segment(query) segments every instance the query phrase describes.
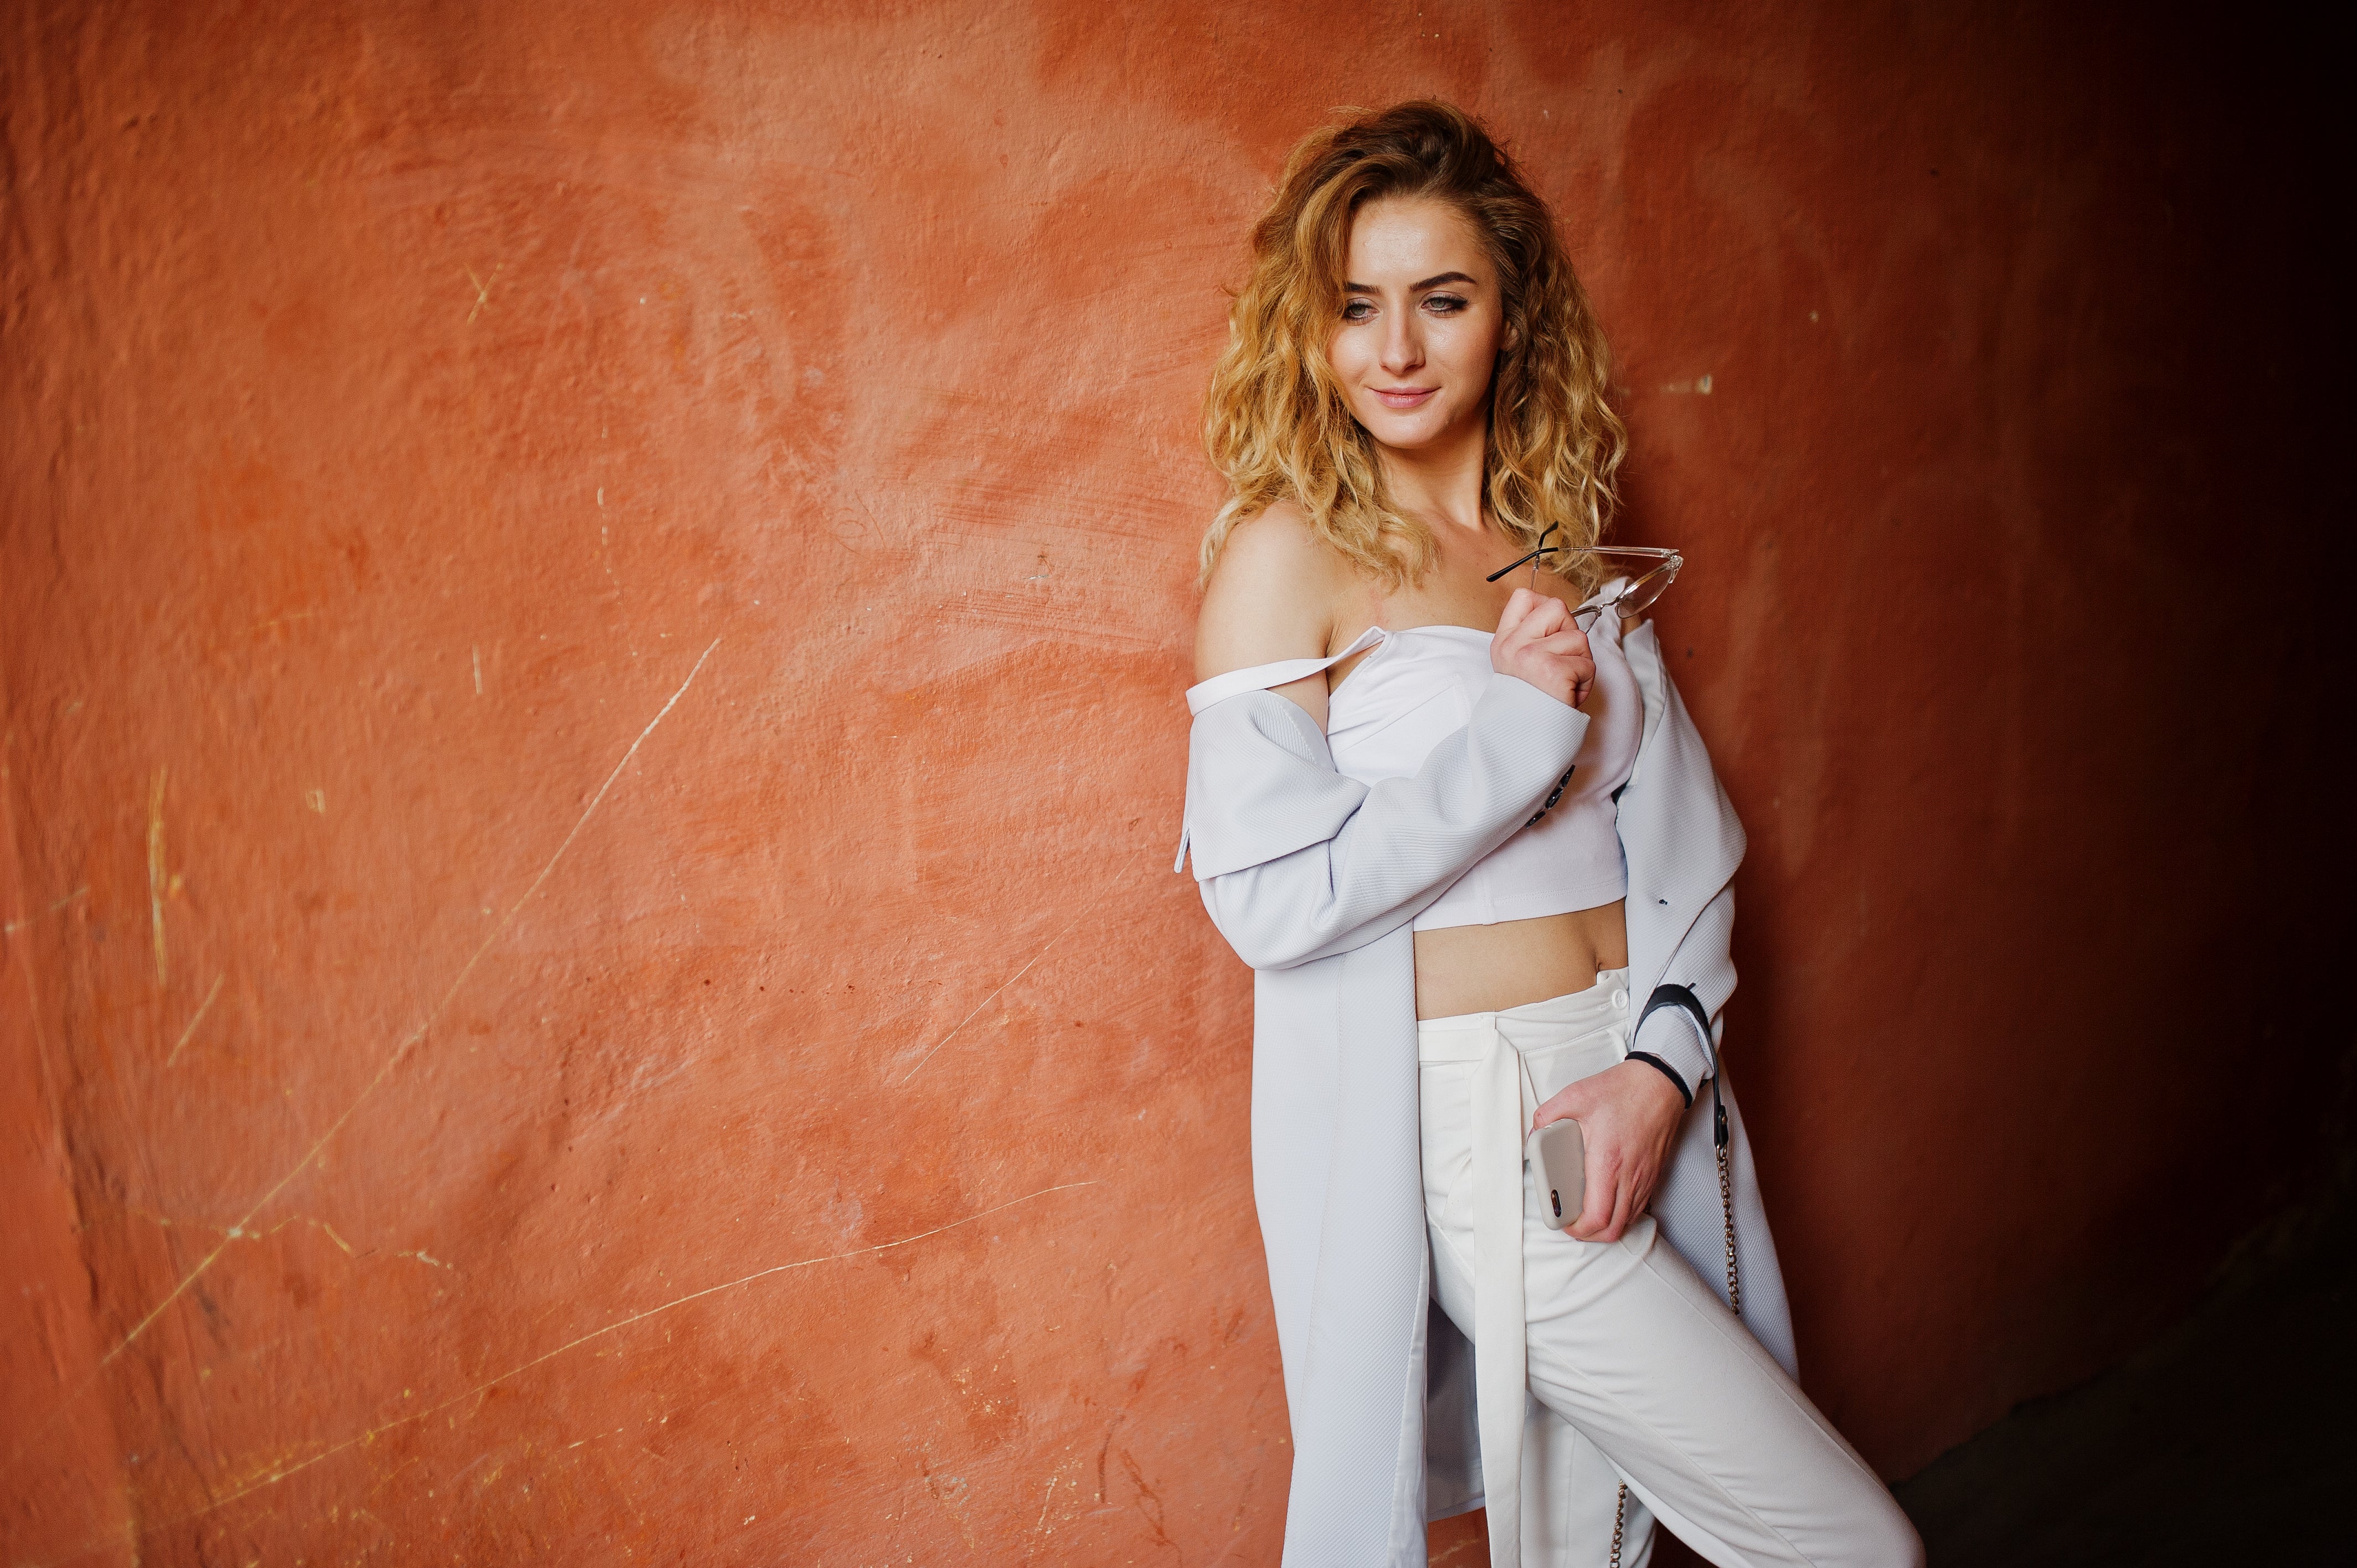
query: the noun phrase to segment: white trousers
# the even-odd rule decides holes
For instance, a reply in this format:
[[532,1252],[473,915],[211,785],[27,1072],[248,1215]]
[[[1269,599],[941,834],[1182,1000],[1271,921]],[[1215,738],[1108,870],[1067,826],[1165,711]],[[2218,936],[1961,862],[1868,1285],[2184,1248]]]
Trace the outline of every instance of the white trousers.
[[1592,990],[1508,1010],[1419,1023],[1423,1167],[1436,1300],[1473,1345],[1493,1568],[1603,1568],[1609,1560],[1620,1485],[1628,1484],[1621,1563],[1639,1568],[1650,1559],[1654,1518],[1719,1568],[1809,1564],[1816,1568],[1917,1568],[1924,1559],[1915,1530],[1879,1480],[1735,1316],[1642,1217],[1614,1243],[1587,1243],[1545,1228],[1522,1150],[1535,1106],[1567,1085],[1622,1061],[1632,1019],[1624,971],[1609,971]]

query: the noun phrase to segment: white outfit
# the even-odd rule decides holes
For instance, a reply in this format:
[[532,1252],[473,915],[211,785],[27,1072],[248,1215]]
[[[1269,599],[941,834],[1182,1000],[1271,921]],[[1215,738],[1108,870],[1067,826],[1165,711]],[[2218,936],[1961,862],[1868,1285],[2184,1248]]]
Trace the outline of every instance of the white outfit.
[[[1255,974],[1252,1158],[1295,1445],[1284,1559],[1287,1568],[1423,1568],[1426,1521],[1481,1504],[1470,1346],[1433,1301],[1423,1181],[1412,922],[1463,875],[1523,826],[1582,747],[1589,720],[1517,679],[1491,672],[1462,726],[1436,744],[1413,777],[1365,783],[1339,772],[1326,735],[1302,708],[1265,690],[1325,668],[1309,659],[1224,676],[1195,691],[1181,865],[1189,852],[1207,910]],[[1631,996],[1673,983],[1694,991],[1719,1033],[1735,976],[1727,948],[1743,834],[1665,670],[1650,624],[1622,639],[1643,707],[1642,739],[1615,820],[1626,863]],[[1696,1095],[1652,1208],[1661,1232],[1709,1279],[1722,1256],[1723,1234],[1708,1093]],[[1790,1368],[1790,1318],[1738,1105],[1729,1092],[1736,1223],[1745,1290],[1744,1327]],[[1704,1044],[1681,1015],[1663,1011],[1646,1025],[1641,1044],[1699,1089],[1711,1069]],[[1518,1473],[1489,1477],[1493,1518],[1520,1517]],[[1512,1552],[1517,1532],[1500,1529],[1492,1538]]]
[[1602,1568],[1609,1557],[1620,1483],[1630,1486],[1620,1559],[1625,1568],[1644,1568],[1655,1514],[1715,1564],[1892,1567],[1921,1561],[1912,1527],[1871,1471],[1686,1262],[1661,1240],[1654,1219],[1641,1217],[1615,1243],[1587,1243],[1545,1228],[1536,1181],[1527,1179],[1521,1144],[1537,1106],[1567,1085],[1620,1063],[1627,1050],[1631,1014],[1626,970],[1604,972],[1592,990],[1503,1011],[1427,1020],[1419,1025],[1422,1170],[1437,1299],[1453,1323],[1474,1333],[1484,1454],[1517,1464],[1522,1485],[1517,1550],[1498,1551],[1511,1518],[1491,1506],[1492,1562]]
[[[1617,793],[1634,764],[1641,728],[1641,698],[1620,641],[1619,619],[1606,615],[1588,629],[1596,675],[1581,712],[1589,720],[1572,769],[1548,796],[1549,807],[1470,867],[1412,922],[1415,931],[1544,917],[1612,904],[1627,892],[1625,859],[1616,828]],[[1414,777],[1440,741],[1465,726],[1490,674],[1493,634],[1460,626],[1437,625],[1390,631],[1376,628],[1351,646],[1377,645],[1331,693],[1327,734],[1336,768],[1364,784]],[[1523,1477],[1524,1295],[1520,1272],[1521,1138],[1539,1101],[1516,1092],[1530,1078],[1515,1068],[1512,1051],[1491,1032],[1491,1057],[1478,1069],[1474,1144],[1489,1155],[1476,1214],[1490,1222],[1491,1255],[1516,1262],[1484,1273],[1473,1315],[1450,1314],[1475,1346],[1480,1452],[1486,1470]],[[1623,1563],[1631,1564],[1649,1554],[1652,1521],[1641,1509],[1623,1528]],[[1524,1520],[1573,1509],[1560,1496],[1543,1508],[1534,1484]],[[1514,1498],[1491,1487],[1492,1505],[1501,1518],[1514,1512]],[[1590,1461],[1584,1477],[1588,1488],[1605,1484],[1609,1469]],[[1431,1106],[1425,1101],[1427,1199],[1430,1196]],[[1599,1563],[1609,1555],[1610,1518],[1604,1536],[1588,1542]]]
[[[1589,633],[1597,672],[1582,713],[1590,720],[1562,793],[1542,820],[1525,826],[1461,875],[1412,922],[1416,931],[1534,918],[1611,904],[1626,895],[1625,859],[1616,829],[1613,793],[1625,782],[1636,757],[1641,731],[1641,699],[1620,643],[1618,620],[1603,616]],[[1491,674],[1491,633],[1446,624],[1370,633],[1381,642],[1331,693],[1327,736],[1337,771],[1367,784],[1414,776],[1440,740],[1464,727]]]

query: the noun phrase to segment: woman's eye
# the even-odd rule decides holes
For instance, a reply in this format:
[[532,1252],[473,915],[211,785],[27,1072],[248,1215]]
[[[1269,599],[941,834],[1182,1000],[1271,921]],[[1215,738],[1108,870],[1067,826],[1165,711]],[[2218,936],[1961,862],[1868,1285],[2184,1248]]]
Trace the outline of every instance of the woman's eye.
[[1454,314],[1466,308],[1469,302],[1460,296],[1443,295],[1428,295],[1425,302],[1427,308],[1438,314]]
[[1374,307],[1364,300],[1351,300],[1345,305],[1342,313],[1343,319],[1348,322],[1363,322],[1372,318]]

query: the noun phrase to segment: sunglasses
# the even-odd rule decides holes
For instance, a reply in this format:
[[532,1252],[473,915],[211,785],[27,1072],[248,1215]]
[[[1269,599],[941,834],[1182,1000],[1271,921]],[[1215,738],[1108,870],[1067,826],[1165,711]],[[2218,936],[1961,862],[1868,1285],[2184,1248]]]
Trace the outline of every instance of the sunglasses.
[[1673,582],[1684,562],[1676,549],[1632,546],[1564,547],[1546,545],[1544,541],[1556,530],[1550,527],[1538,547],[1487,577],[1493,584],[1527,563],[1531,565],[1532,585],[1535,589],[1537,564],[1541,556],[1584,555],[1594,557],[1606,570],[1606,578],[1619,585],[1609,596],[1592,599],[1574,610],[1572,619],[1584,632],[1609,608],[1623,618],[1640,614],[1657,601]]

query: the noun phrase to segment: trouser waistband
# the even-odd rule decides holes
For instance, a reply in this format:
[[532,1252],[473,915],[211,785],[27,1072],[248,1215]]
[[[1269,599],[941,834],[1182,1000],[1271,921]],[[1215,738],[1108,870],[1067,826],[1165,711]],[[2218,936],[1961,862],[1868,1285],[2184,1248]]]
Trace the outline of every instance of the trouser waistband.
[[1478,1060],[1492,1037],[1500,1037],[1518,1051],[1544,1048],[1631,1018],[1627,968],[1598,972],[1597,984],[1589,989],[1502,1010],[1446,1016],[1418,1021],[1419,1061],[1430,1062]]

